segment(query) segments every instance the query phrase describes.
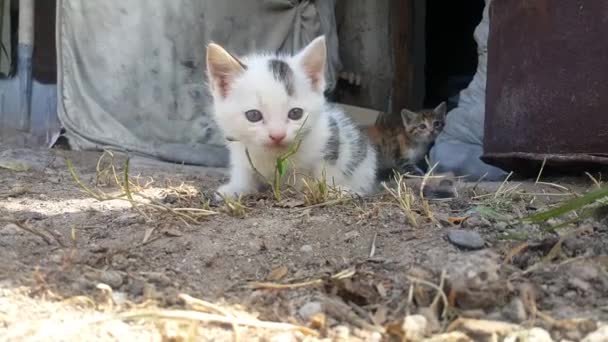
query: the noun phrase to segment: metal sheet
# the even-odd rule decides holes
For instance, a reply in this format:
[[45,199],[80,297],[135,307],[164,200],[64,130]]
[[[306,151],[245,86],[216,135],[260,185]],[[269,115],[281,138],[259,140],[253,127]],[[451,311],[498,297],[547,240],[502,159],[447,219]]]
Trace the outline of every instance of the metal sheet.
[[608,36],[605,31],[608,26],[608,1],[538,0],[495,0],[490,10],[490,32],[488,46],[488,59],[486,113],[484,132],[484,161],[513,171],[527,171],[532,164],[545,160],[558,167],[608,165]]

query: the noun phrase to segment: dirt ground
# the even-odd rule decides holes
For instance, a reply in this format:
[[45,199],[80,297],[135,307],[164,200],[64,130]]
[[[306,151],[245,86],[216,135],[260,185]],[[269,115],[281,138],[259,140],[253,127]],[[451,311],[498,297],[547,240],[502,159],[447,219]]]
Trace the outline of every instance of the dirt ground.
[[608,225],[604,218],[587,219],[555,232],[542,225],[518,223],[519,219],[594,188],[590,178],[494,183],[456,183],[456,199],[428,200],[428,210],[417,195],[421,179],[407,180],[417,197],[412,210],[419,227],[412,225],[393,197],[387,194],[308,207],[296,196],[278,203],[270,196],[244,199],[245,208],[208,207],[202,194],[215,189],[224,177],[223,171],[154,162],[139,158],[131,158],[128,172],[133,203],[125,196],[101,202],[78,186],[65,162],[68,157],[79,180],[97,196],[120,197],[125,157],[115,159],[116,177],[104,167],[109,165],[107,155],[98,169],[99,152],[11,150],[0,153],[0,339],[4,341],[131,340],[259,340],[263,341],[340,340],[416,340],[453,341],[482,340],[526,333],[541,339],[548,332],[554,340],[579,341],[589,334],[607,333],[601,322],[608,322]]

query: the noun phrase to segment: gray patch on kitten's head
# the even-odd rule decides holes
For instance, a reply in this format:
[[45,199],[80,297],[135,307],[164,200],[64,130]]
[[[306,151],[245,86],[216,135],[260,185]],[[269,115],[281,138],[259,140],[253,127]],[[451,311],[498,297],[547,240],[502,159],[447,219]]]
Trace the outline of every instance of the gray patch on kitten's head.
[[288,95],[292,96],[294,92],[294,75],[293,71],[287,63],[283,61],[276,59],[272,59],[268,61],[270,71],[272,72],[274,79],[283,84]]
[[340,130],[337,122],[334,118],[330,116],[329,118],[330,136],[326,143],[324,155],[324,159],[333,163],[335,163],[339,157],[340,143]]

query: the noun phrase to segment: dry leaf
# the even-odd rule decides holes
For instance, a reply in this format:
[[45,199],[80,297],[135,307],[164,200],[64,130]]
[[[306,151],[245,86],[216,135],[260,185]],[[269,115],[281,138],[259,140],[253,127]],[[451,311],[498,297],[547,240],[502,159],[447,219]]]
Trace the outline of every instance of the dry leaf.
[[322,330],[326,329],[326,323],[327,319],[325,314],[321,312],[317,313],[310,318],[309,327],[313,329]]
[[277,281],[283,278],[287,275],[288,271],[288,269],[285,265],[280,267],[276,268],[271,271],[268,276],[267,279],[271,281]]
[[524,251],[528,249],[529,245],[525,242],[518,245],[512,249],[508,252],[504,259],[504,264],[509,264],[513,262],[513,258],[518,255]]
[[459,225],[461,224],[469,218],[469,216],[464,216],[466,217],[448,217],[447,221],[452,224],[455,225]]

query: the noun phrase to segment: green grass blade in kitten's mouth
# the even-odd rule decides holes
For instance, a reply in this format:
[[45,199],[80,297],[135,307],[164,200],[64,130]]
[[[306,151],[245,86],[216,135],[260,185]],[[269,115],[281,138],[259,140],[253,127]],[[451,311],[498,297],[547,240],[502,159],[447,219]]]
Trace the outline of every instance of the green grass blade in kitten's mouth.
[[301,137],[301,133],[304,126],[308,118],[306,117],[299,129],[294,140],[288,147],[287,151],[276,159],[276,169],[280,177],[284,176],[287,170],[287,160],[296,153],[299,149],[302,141]]

